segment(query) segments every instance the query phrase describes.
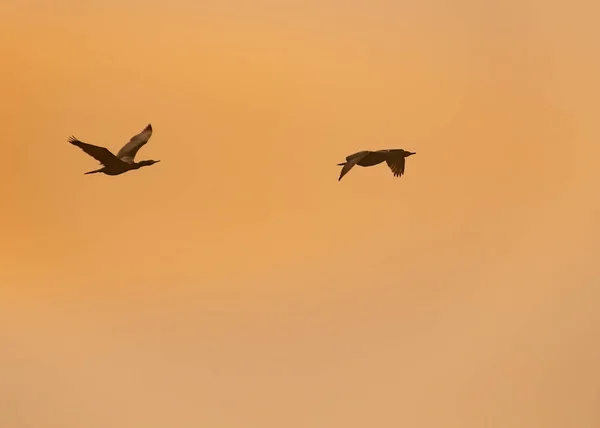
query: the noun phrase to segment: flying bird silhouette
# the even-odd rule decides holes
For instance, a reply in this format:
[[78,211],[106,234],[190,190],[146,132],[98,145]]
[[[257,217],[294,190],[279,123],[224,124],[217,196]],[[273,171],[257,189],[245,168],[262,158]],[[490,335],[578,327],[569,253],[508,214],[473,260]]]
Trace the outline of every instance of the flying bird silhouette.
[[402,149],[383,149],[385,150],[369,151],[361,151],[350,155],[346,157],[346,161],[337,165],[339,166],[343,166],[338,181],[352,169],[356,165],[364,167],[373,166],[381,163],[385,161],[393,173],[396,178],[404,174],[405,166],[405,158],[416,153],[407,151]]
[[106,148],[85,143],[72,136],[67,140],[72,144],[80,148],[86,153],[98,161],[104,167],[97,170],[87,172],[84,174],[103,173],[109,175],[119,175],[128,171],[138,169],[142,167],[153,165],[161,160],[143,160],[135,163],[134,159],[139,149],[147,143],[151,136],[153,130],[151,124],[148,124],[144,130],[132,137],[119,151],[116,156]]

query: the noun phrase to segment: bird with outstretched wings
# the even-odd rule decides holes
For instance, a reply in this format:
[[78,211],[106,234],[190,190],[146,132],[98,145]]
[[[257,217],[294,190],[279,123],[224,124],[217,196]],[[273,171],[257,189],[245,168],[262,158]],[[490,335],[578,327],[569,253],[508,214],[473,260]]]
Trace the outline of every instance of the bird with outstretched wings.
[[103,173],[109,175],[119,175],[126,172],[155,164],[161,160],[143,160],[136,163],[135,158],[140,148],[146,144],[152,135],[152,127],[149,123],[142,131],[132,137],[119,151],[116,156],[107,148],[89,144],[81,141],[73,136],[68,139],[68,142],[80,148],[86,153],[101,163],[104,167],[100,169],[84,173],[86,174]]

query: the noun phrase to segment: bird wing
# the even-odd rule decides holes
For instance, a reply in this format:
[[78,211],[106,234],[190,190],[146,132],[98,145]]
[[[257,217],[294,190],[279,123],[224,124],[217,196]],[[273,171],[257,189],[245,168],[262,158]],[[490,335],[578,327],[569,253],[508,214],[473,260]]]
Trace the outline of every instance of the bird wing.
[[405,160],[404,156],[400,155],[391,155],[386,158],[386,162],[388,166],[396,177],[402,176],[404,174],[405,166]]
[[343,166],[338,181],[340,181],[344,175],[345,175],[359,162],[370,153],[369,151],[365,151],[363,152],[359,152],[355,154],[351,155],[346,158],[347,160]]
[[116,156],[123,161],[128,163],[132,163],[139,149],[145,145],[148,141],[152,134],[153,130],[151,124],[148,124],[144,130],[132,137],[129,142],[124,145],[120,150]]
[[114,155],[111,151],[106,148],[97,146],[82,142],[73,136],[71,136],[68,140],[70,143],[82,149],[86,153],[98,161],[105,166],[113,165],[118,162],[121,163],[120,159]]

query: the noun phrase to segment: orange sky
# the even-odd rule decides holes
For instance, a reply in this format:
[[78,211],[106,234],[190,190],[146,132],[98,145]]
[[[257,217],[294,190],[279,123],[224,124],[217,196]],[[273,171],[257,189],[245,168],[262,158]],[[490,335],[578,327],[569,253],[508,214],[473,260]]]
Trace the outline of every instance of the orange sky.
[[[600,96],[597,7],[593,2],[439,0],[355,3],[332,0],[292,2],[226,0],[217,2],[53,2],[8,0],[0,12],[1,112],[4,164],[0,171],[3,212],[0,225],[0,427],[85,427],[283,427],[599,427],[600,337],[600,268],[596,265],[600,236],[598,100]],[[82,174],[98,164],[66,141],[69,135],[116,150],[149,122],[155,132],[139,159],[160,159],[162,163],[117,177]],[[394,178],[385,165],[355,169],[338,183],[339,163],[356,150],[396,147],[416,152],[401,179]]]

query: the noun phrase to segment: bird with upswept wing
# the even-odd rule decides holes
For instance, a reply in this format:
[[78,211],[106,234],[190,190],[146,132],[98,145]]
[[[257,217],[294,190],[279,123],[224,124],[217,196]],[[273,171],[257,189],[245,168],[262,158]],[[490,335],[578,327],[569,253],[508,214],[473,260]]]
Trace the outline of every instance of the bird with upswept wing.
[[73,136],[68,139],[68,142],[80,148],[87,154],[97,160],[103,167],[99,169],[87,172],[84,174],[102,173],[109,175],[119,175],[129,171],[134,170],[160,162],[160,160],[144,160],[137,162],[134,160],[137,153],[149,140],[153,131],[151,124],[148,124],[142,131],[131,138],[130,141],[123,146],[115,156],[111,151],[104,147],[97,146],[83,142]]

